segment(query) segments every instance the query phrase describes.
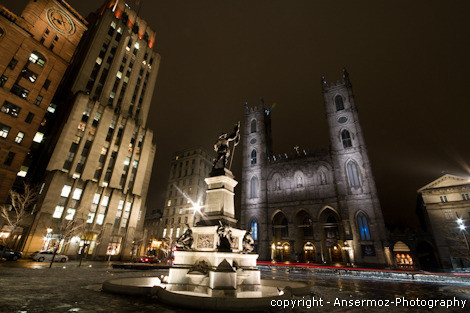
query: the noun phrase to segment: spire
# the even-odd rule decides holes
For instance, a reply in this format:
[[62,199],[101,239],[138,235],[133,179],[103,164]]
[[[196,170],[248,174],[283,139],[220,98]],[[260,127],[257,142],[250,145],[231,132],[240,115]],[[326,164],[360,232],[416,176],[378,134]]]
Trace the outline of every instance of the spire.
[[349,74],[346,68],[344,66],[343,71],[343,83],[347,86],[351,86],[351,83],[349,78]]
[[328,85],[326,81],[324,76],[322,74],[321,79],[321,81],[322,89],[326,89],[324,88],[328,87]]

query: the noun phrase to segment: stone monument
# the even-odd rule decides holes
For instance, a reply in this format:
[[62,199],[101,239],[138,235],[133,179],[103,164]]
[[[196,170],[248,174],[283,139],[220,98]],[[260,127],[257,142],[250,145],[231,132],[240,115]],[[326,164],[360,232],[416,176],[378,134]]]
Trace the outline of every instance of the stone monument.
[[187,230],[177,241],[177,249],[174,253],[174,264],[169,271],[167,289],[174,292],[193,294],[204,294],[211,297],[261,297],[261,289],[260,272],[257,268],[256,263],[258,255],[253,253],[253,240],[251,232],[235,228],[236,224],[234,205],[234,189],[237,183],[231,171],[226,168],[230,153],[230,142],[233,142],[233,150],[238,143],[240,138],[239,129],[241,123],[237,123],[231,136],[224,133],[220,135],[214,147],[218,155],[214,158],[213,167],[209,177],[204,180],[208,185],[205,215],[194,227],[187,226]]

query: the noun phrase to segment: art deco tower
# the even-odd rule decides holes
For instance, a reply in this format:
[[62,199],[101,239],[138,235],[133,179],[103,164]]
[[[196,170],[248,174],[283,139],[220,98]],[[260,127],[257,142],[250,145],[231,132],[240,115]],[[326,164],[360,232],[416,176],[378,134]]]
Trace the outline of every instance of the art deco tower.
[[145,202],[156,148],[153,142],[153,133],[146,125],[160,60],[159,54],[154,51],[155,33],[124,1],[107,1],[100,10],[90,17],[90,29],[81,44],[67,77],[56,97],[60,111],[56,130],[52,131],[48,140],[53,148],[45,154],[51,156],[47,165],[41,207],[26,248],[28,252],[47,248],[54,242],[54,230],[50,242],[43,240],[46,227],[54,229],[61,220],[86,219],[90,231],[66,247],[61,247],[65,253],[73,254],[86,248],[92,256],[119,255],[124,259],[137,252],[142,243],[141,231],[145,214]]

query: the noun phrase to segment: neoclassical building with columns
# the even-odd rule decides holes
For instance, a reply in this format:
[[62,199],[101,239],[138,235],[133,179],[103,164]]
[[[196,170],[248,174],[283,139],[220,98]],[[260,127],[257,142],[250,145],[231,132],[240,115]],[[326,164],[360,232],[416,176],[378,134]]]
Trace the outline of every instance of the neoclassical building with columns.
[[366,146],[348,73],[344,69],[342,82],[328,84],[322,77],[322,88],[330,134],[330,147],[313,153],[297,149],[294,154],[274,154],[272,148],[271,123],[271,110],[262,105],[253,107],[246,107],[243,131],[243,153],[241,227],[252,230],[260,260],[321,263],[334,264],[374,265],[383,266],[392,265],[384,222]]

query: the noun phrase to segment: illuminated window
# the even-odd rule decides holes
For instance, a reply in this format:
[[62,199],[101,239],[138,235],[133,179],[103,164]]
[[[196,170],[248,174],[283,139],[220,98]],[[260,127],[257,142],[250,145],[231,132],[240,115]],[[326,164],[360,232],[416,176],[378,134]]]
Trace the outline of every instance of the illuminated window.
[[256,220],[252,220],[250,227],[252,234],[252,236],[254,240],[258,240],[258,224]]
[[0,123],[0,138],[7,138],[9,133],[11,129],[12,128],[8,126]]
[[43,55],[36,51],[35,51],[30,54],[29,61],[36,64],[41,67],[43,67],[44,66],[46,62],[46,58]]
[[72,199],[76,200],[80,200],[82,192],[82,189],[78,188],[75,188],[72,198]]
[[101,201],[101,206],[107,206],[109,201],[109,196],[103,196],[103,197]]
[[133,54],[135,55],[138,51],[140,47],[139,43],[137,41],[134,46]]
[[38,76],[39,75],[32,71],[27,68],[24,68],[21,73],[21,76],[29,81],[29,82],[34,83],[35,83],[36,80]]
[[180,228],[178,227],[176,230],[176,237],[179,237],[180,232]]
[[94,203],[92,204],[99,204],[100,196],[100,194],[99,193],[95,193],[94,197],[92,202]]
[[74,215],[76,211],[76,210],[72,208],[68,208],[66,214],[65,219],[68,220],[73,220]]
[[0,87],[3,87],[8,80],[8,77],[7,77],[3,75],[0,77]]
[[16,118],[19,114],[21,110],[22,109],[18,106],[8,101],[4,101],[4,102],[1,108],[0,109],[1,112],[9,115]]
[[18,171],[17,176],[24,177],[26,177],[27,173],[29,169],[29,167],[25,166],[22,165],[19,172]]
[[30,91],[19,85],[15,83],[12,87],[10,91],[10,92],[23,99],[27,99],[28,96]]
[[358,230],[359,230],[361,240],[370,240],[370,233],[367,219],[364,213],[362,213],[362,212],[358,214],[357,219]]
[[166,227],[163,231],[163,238],[165,238],[167,233],[167,231]]
[[62,197],[67,197],[65,198],[69,197],[71,190],[72,187],[68,185],[64,185],[62,189],[61,194]]
[[44,135],[43,133],[39,132],[37,132],[34,137],[33,140],[33,141],[37,143],[41,143],[43,139]]
[[98,214],[97,217],[96,224],[101,225],[103,224],[104,219],[105,215],[103,214]]
[[52,217],[55,218],[61,218],[62,214],[64,210],[64,207],[62,206],[56,206],[54,213]]

